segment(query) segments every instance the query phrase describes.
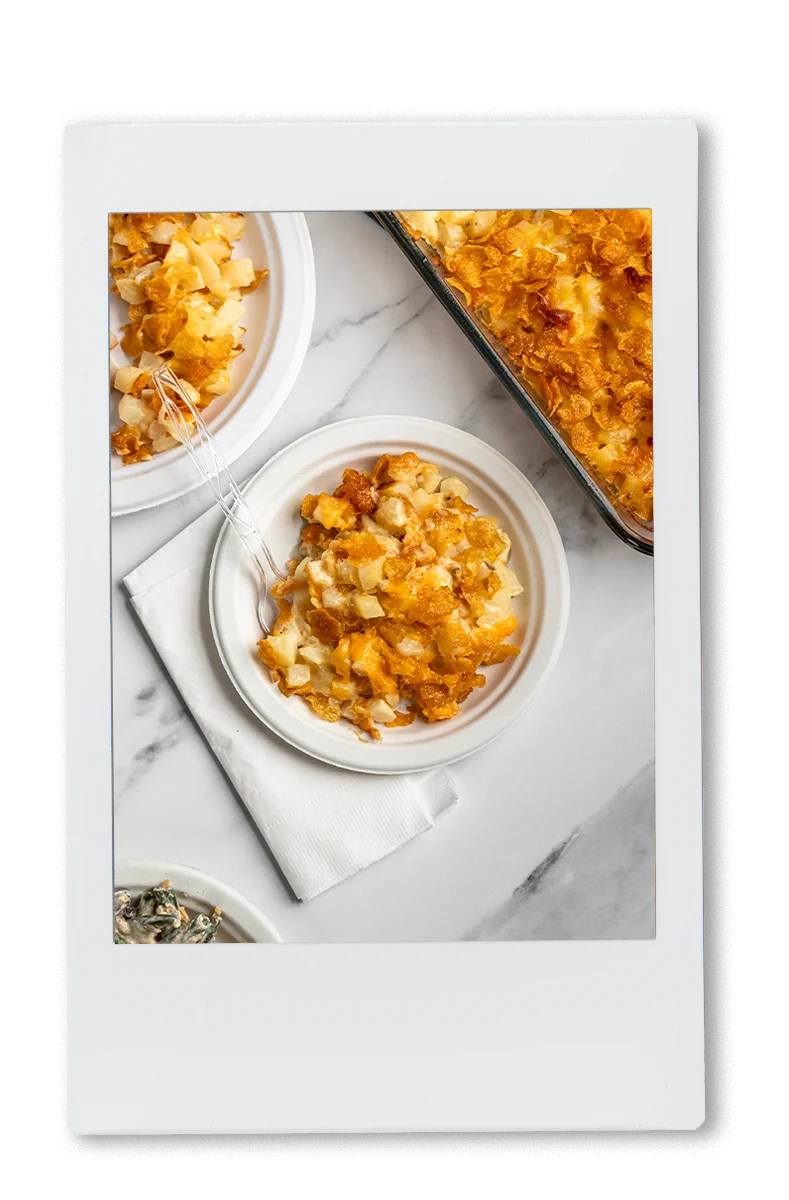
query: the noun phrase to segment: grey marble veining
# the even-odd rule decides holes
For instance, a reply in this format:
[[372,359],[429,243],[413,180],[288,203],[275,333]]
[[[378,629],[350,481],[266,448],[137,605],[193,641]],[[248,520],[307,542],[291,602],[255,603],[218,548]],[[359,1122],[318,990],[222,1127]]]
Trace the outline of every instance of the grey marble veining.
[[[387,236],[363,214],[308,214],[316,264],[317,302],[311,345],[294,389],[269,429],[233,466],[237,479],[247,478],[284,445],[321,424],[372,413],[424,415],[463,428],[501,449],[534,484],[555,518],[567,552],[571,583],[571,610],[565,645],[554,672],[524,717],[491,746],[452,767],[461,801],[433,830],[306,905],[294,901],[265,847],[178,695],[130,608],[121,578],[211,505],[206,487],[154,509],[118,518],[112,524],[115,841],[117,855],[180,861],[224,879],[248,895],[291,941],[424,941],[496,936],[511,938],[580,937],[646,937],[655,896],[644,851],[653,836],[654,790],[644,770],[654,757],[652,563],[612,535],[559,462]],[[553,850],[567,843],[553,866],[536,874]]]
[[165,689],[160,681],[147,684],[138,690],[134,697],[134,717],[138,718],[137,731],[140,735],[146,727],[150,730],[150,736],[134,753],[129,764],[116,763],[115,776],[115,808],[116,814],[122,810],[125,796],[133,789],[142,784],[147,774],[161,761],[162,757],[177,746],[188,730],[189,713],[170,688]]
[[650,763],[597,814],[572,832],[520,884],[508,902],[488,917],[469,936],[470,940],[642,939],[655,937],[655,784],[654,763]]

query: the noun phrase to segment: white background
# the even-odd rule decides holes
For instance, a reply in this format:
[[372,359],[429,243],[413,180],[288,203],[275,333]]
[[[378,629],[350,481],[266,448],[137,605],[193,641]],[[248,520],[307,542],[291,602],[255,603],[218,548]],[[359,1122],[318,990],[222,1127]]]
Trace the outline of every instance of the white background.
[[[785,817],[778,795],[784,741],[778,690],[787,653],[787,631],[782,616],[786,564],[773,545],[774,524],[753,519],[758,513],[782,510],[783,474],[762,467],[757,505],[741,493],[737,577],[740,694],[739,735],[740,806],[736,952],[743,958],[786,956],[783,860]],[[780,38],[764,36],[764,5],[751,5],[748,22],[708,24],[705,9],[669,3],[638,21],[630,11],[604,28],[607,60],[625,65],[628,97],[657,102],[675,101],[670,84],[680,78],[686,101],[719,101],[737,130],[739,214],[758,214],[782,197],[781,143],[783,74]],[[109,28],[103,6],[87,5],[79,23],[70,7],[49,18],[47,38],[20,9],[7,18],[8,42],[18,49],[5,69],[5,86],[15,102],[7,162],[13,162],[15,187],[4,188],[5,228],[18,228],[23,191],[25,235],[5,240],[6,277],[34,281],[38,302],[48,287],[42,247],[48,209],[43,131],[66,101],[128,101],[127,77],[106,42]],[[42,588],[46,489],[30,495],[23,520],[9,521],[5,562],[27,566],[4,591],[5,627],[14,631],[5,648],[14,676],[13,710],[5,718],[13,749],[6,762],[6,843],[18,851],[8,856],[7,894],[14,894],[34,869],[44,879],[53,872],[54,678],[46,676],[46,596]],[[295,48],[290,11],[266,16],[266,30],[239,16],[247,47],[260,45],[253,66],[232,90],[236,101],[464,101],[470,91],[457,76],[450,87],[446,71],[412,78],[413,55],[401,53],[387,13],[364,6],[362,19],[349,21],[327,55],[324,24],[337,36],[337,11],[320,10],[300,25],[300,39]],[[563,1194],[583,1181],[586,1192],[636,1185],[644,1195],[657,1195],[681,1176],[687,1192],[713,1177],[725,1196],[771,1176],[781,1152],[777,1104],[785,1061],[783,997],[746,998],[746,1129],[737,1136],[737,1157],[728,1164],[563,1164],[559,1177],[551,1166],[519,1163],[440,1166],[441,1186],[463,1196],[507,1186],[532,1186],[544,1176]],[[31,955],[29,939],[17,938],[6,946],[6,966],[17,985],[4,991],[5,1024],[18,1032],[6,1045],[15,1101],[4,1126],[13,1139],[14,1157],[44,1188],[52,1181],[69,1195],[107,1192],[103,1170],[80,1176],[76,1164],[55,1164],[52,1133],[54,1118],[53,954]],[[556,94],[555,52],[541,66],[535,54],[526,73],[501,71],[494,55],[475,67],[475,94],[513,102],[539,101]],[[402,1195],[402,1164],[382,1170],[368,1163],[342,1167],[343,1194]],[[622,73],[597,71],[595,96],[589,95],[590,70],[565,72],[561,100],[622,102]],[[561,22],[567,62],[601,30],[597,9]],[[764,356],[748,362],[741,354],[737,375],[749,398],[770,387],[769,364]],[[176,73],[156,79],[157,101],[205,100]],[[237,1186],[237,1172],[232,1169],[188,1179],[194,1197]],[[17,495],[23,492],[34,455],[5,456]],[[740,455],[752,478],[751,406],[741,406]],[[310,1172],[320,1171],[321,1190],[334,1190],[320,1163],[286,1167],[290,1190]],[[422,1195],[435,1190],[428,1163],[408,1174],[408,1188]],[[441,25],[447,60],[454,40],[468,49],[466,22]],[[749,288],[740,296],[740,339],[745,338],[753,294]],[[20,310],[6,287],[1,305],[18,323]],[[204,36],[198,19],[193,30],[181,29],[183,47]],[[739,250],[742,276],[752,249],[741,235]],[[350,1185],[367,1168],[375,1183]],[[35,367],[43,367],[41,337],[36,337]],[[35,277],[31,275],[31,235],[36,239]],[[730,215],[734,197],[726,192],[720,204]],[[244,1177],[254,1177],[255,1165],[245,1164]],[[412,45],[410,24],[402,37]]]

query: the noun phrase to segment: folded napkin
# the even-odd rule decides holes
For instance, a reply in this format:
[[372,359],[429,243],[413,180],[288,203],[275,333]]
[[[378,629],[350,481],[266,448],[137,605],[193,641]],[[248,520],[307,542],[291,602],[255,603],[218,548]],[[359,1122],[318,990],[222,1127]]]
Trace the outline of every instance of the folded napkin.
[[266,841],[297,898],[309,900],[434,826],[435,818],[457,802],[457,794],[451,776],[444,770],[419,775],[377,776],[341,770],[309,758],[271,733],[246,707],[227,676],[216,649],[208,615],[208,577],[212,553],[224,517],[212,508],[123,579],[136,611],[182,697]]

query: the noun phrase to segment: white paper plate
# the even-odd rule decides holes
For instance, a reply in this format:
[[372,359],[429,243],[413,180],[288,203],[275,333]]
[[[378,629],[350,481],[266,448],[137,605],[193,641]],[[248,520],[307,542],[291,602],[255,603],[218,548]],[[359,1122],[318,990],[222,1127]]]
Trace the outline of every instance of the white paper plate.
[[216,943],[281,943],[282,939],[273,924],[242,895],[223,881],[184,865],[147,860],[120,860],[115,866],[114,889],[125,889],[134,898],[141,892],[167,879],[191,915],[204,914],[208,916],[216,905],[222,910],[222,920],[215,939]]
[[[246,297],[244,352],[232,363],[230,392],[215,399],[205,413],[206,421],[228,465],[241,455],[272,421],[294,384],[308,347],[315,307],[315,276],[311,243],[304,216],[299,213],[248,213],[244,237],[236,244],[235,255],[250,257],[258,270],[267,266],[271,274],[257,290]],[[144,462],[124,467],[119,456],[110,451],[112,515],[130,513],[171,500],[200,485],[202,481],[184,448],[178,447]],[[118,297],[110,296],[110,328],[120,338],[120,327],[128,320],[127,307]],[[111,428],[117,428],[119,392],[111,391]],[[118,346],[111,354],[118,366],[129,361]]]
[[343,768],[373,773],[400,774],[435,768],[467,756],[492,741],[522,713],[552,670],[562,646],[569,610],[569,577],[563,546],[552,517],[536,491],[512,463],[480,439],[447,425],[415,417],[382,416],[353,419],[326,426],[296,441],[269,461],[245,488],[245,496],[278,563],[292,557],[301,530],[300,503],[307,492],[334,491],[344,467],[370,469],[381,453],[413,450],[470,485],[470,500],[485,514],[495,517],[512,539],[511,564],[525,588],[512,604],[520,623],[513,640],[521,646],[521,654],[486,670],[488,683],[465,700],[461,714],[450,721],[429,724],[418,719],[411,726],[382,731],[382,741],[361,743],[348,722],[327,723],[319,719],[300,697],[284,698],[256,656],[256,642],[261,636],[255,613],[256,584],[253,569],[236,536],[225,527],[216,544],[209,581],[210,618],[219,655],[235,687],[254,713],[280,737],[311,756]]

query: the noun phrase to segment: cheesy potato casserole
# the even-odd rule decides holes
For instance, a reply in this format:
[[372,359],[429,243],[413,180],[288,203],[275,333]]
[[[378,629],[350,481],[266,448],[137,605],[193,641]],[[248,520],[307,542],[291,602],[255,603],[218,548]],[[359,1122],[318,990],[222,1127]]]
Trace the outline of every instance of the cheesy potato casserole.
[[652,392],[652,255],[650,210],[439,210],[400,212],[409,232],[437,250],[450,284],[505,347],[518,368],[540,396],[552,419],[564,430],[576,454],[586,459],[631,514],[649,524],[653,516]]
[[[243,237],[246,219],[239,213],[146,213],[140,214],[112,214],[109,219],[111,290],[129,305],[129,322],[123,327],[121,345],[132,364],[113,368],[112,385],[122,394],[119,406],[120,428],[111,435],[111,446],[126,465],[141,462],[179,443],[179,429],[170,421],[151,383],[151,372],[166,363],[175,374],[195,407],[201,410],[230,389],[231,364],[242,351],[244,305],[241,298],[255,290],[268,271],[255,269],[250,258],[233,258],[233,244]],[[192,414],[182,406],[182,416],[187,425],[193,425]]]
[[417,716],[431,722],[454,718],[473,689],[484,687],[487,679],[480,669],[520,653],[508,640],[518,627],[510,601],[524,590],[507,563],[511,541],[494,519],[481,515],[468,500],[468,486],[410,452],[398,455],[384,454],[369,473],[348,468],[334,494],[306,495],[300,511],[305,520],[298,557],[288,563],[289,577],[272,588],[281,612],[270,635],[258,642],[258,654],[285,696],[300,695],[322,719],[334,722],[344,718],[372,739],[380,739],[380,726],[392,728],[411,724]]

